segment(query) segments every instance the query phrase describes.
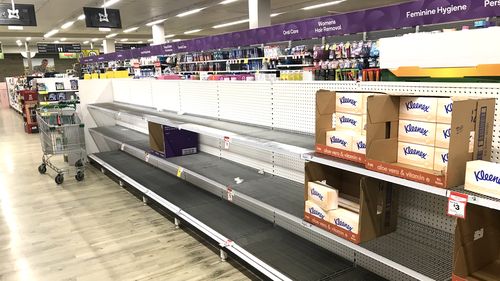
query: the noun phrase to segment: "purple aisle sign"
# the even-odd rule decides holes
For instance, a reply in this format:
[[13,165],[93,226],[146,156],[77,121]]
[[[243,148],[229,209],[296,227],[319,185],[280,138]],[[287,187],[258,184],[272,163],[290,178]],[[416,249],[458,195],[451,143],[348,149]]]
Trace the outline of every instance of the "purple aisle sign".
[[[500,2],[493,0],[419,0],[401,4],[343,14],[322,17],[248,30],[189,40],[170,44],[174,53],[185,52],[191,52],[224,48],[230,48],[283,41],[291,41],[339,35],[380,30],[396,29],[415,26],[483,18],[496,16],[500,16]],[[146,47],[144,51],[138,51],[132,52],[133,57],[150,56],[152,52]],[[169,54],[168,49],[162,54]]]

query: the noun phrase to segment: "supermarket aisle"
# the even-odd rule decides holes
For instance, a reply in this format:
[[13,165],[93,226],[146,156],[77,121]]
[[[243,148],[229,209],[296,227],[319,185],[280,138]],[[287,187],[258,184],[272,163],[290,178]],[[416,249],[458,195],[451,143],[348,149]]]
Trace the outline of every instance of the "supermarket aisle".
[[0,109],[0,281],[15,280],[210,280],[250,280],[251,274],[236,263],[223,263],[210,249],[182,230],[175,230],[172,223],[142,203],[99,172],[92,168],[88,170],[84,182],[78,183],[68,176],[62,188],[56,187],[52,177],[39,175],[36,169],[40,162],[41,152],[38,135],[28,135],[23,132],[21,116],[10,109]]

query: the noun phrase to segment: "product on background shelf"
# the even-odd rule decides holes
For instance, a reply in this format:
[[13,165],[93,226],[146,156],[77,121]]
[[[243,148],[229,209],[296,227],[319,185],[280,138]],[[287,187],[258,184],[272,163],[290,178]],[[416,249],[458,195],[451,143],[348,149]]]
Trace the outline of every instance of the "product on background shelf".
[[333,130],[332,131],[328,131],[326,134],[326,145],[329,147],[335,148],[348,151],[352,151],[353,150],[354,140],[354,133],[349,131],[345,131]]
[[318,206],[318,205],[311,201],[307,200],[305,203],[305,213],[309,214],[313,216],[322,220],[327,221],[329,220],[327,213]]
[[[491,144],[495,107],[495,99],[487,98],[478,99],[470,97],[453,100],[453,114],[449,139],[449,146],[443,148],[448,148],[448,161],[446,170],[434,170],[434,161],[429,162],[435,155],[434,146],[424,146],[398,142],[398,134],[400,111],[406,110],[406,103],[411,104],[411,108],[426,109],[432,116],[436,111],[432,109],[433,104],[437,105],[437,100],[432,98],[410,97],[392,94],[371,96],[368,99],[368,111],[366,168],[371,170],[438,187],[447,188],[463,185],[466,162],[472,159],[488,159],[491,154]],[[421,112],[413,114],[405,113],[405,117],[435,120],[435,118],[425,118]],[[474,131],[474,156],[469,153],[471,131]],[[438,136],[442,130],[437,129],[436,136]],[[478,143],[478,139],[485,140]],[[476,120],[475,124],[470,120]]]
[[336,112],[340,112],[354,114],[366,114],[366,103],[367,95],[363,93],[336,93]]
[[450,124],[452,119],[452,108],[453,100],[450,98],[438,98],[437,111],[437,117],[436,119],[437,123],[443,123]]
[[339,198],[338,190],[332,187],[327,185],[320,182],[308,182],[308,200],[311,201],[320,207],[325,211],[333,210],[338,208]]
[[338,227],[355,234],[359,233],[358,229],[359,225],[359,214],[355,212],[343,208],[339,208],[334,210],[328,211],[328,219],[330,223]]
[[350,114],[338,112],[336,114],[336,130],[343,131],[349,131],[354,133],[361,134],[363,130],[363,116],[361,115]]
[[361,154],[366,155],[366,146],[367,148],[366,139],[366,135],[355,135],[353,138],[353,142],[351,151],[357,153]]
[[199,152],[199,138],[198,134],[193,132],[155,123],[148,122],[149,140],[151,150],[149,151],[158,156],[167,158],[195,154]]
[[500,164],[479,160],[473,161],[467,162],[465,177],[465,183],[464,185],[465,189],[471,191],[500,199]]
[[424,122],[409,120],[399,120],[398,140],[401,142],[411,143],[425,145],[430,146],[434,146],[436,141],[436,123]]
[[437,98],[421,97],[401,97],[400,100],[399,115],[399,119],[420,121],[429,122],[436,122],[437,112]]
[[449,153],[448,149],[439,148],[435,148],[434,163],[434,170],[437,171],[441,171],[446,172],[448,161]]
[[450,143],[451,131],[451,125],[449,124],[443,124],[439,123],[437,124],[436,125],[436,133],[435,146],[441,148],[448,149]]
[[434,167],[434,158],[435,152],[434,147],[414,144],[412,143],[398,142],[398,151],[397,162],[400,163],[432,170]]

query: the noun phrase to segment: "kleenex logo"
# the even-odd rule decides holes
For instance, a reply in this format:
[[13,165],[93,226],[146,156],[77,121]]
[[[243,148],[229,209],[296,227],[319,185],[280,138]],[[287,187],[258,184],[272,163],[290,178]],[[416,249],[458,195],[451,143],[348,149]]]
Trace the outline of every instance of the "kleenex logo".
[[414,101],[410,101],[410,102],[405,103],[407,111],[415,109],[418,110],[420,110],[424,112],[429,112],[430,106],[425,104],[413,102]]
[[346,117],[344,116],[343,116],[339,118],[341,124],[348,123],[353,124],[351,125],[355,126],[357,125],[357,121],[351,118]]
[[442,163],[448,163],[448,153],[443,153],[445,154],[441,154],[441,157]]
[[343,96],[342,96],[339,100],[341,104],[350,104],[354,106],[357,106],[357,101],[351,98],[350,98]]
[[493,183],[500,184],[500,177],[491,174],[487,174],[484,170],[480,170],[478,171],[474,171],[474,175],[477,182],[482,181],[495,182]]
[[347,229],[347,230],[352,232],[353,228],[353,227],[339,218],[337,218],[333,221],[336,223],[334,224],[343,228]]
[[366,149],[366,143],[362,141],[360,141],[356,143],[357,145],[358,150],[365,149]]
[[451,128],[448,129],[444,130],[442,130],[442,131],[444,139],[449,139],[451,136]]
[[316,197],[322,201],[323,201],[324,198],[322,194],[313,188],[311,190],[311,195]]
[[347,147],[347,141],[344,140],[334,136],[333,135],[330,139],[331,144],[339,144],[345,147]]
[[309,209],[309,213],[313,215],[317,216],[324,220],[325,216],[323,213],[317,210],[313,207],[310,207]]
[[404,126],[405,132],[408,133],[413,132],[421,134],[423,136],[428,136],[429,130],[426,129],[422,127],[417,126],[412,124],[409,124]]
[[452,107],[453,103],[449,103],[449,104],[444,105],[445,113],[448,114],[452,113]]
[[409,146],[406,147],[405,146],[403,150],[406,156],[407,155],[416,155],[423,159],[427,159],[427,153],[424,152],[420,150],[412,148]]

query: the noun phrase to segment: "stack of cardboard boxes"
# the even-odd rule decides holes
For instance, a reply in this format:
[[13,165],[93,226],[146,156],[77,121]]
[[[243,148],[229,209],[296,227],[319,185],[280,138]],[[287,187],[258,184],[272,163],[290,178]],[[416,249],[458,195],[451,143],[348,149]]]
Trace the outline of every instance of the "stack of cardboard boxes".
[[404,97],[400,98],[399,119],[398,142],[398,162],[423,168],[438,171],[445,173],[448,162],[448,151],[451,132],[451,121],[453,101],[449,98],[409,97]]

